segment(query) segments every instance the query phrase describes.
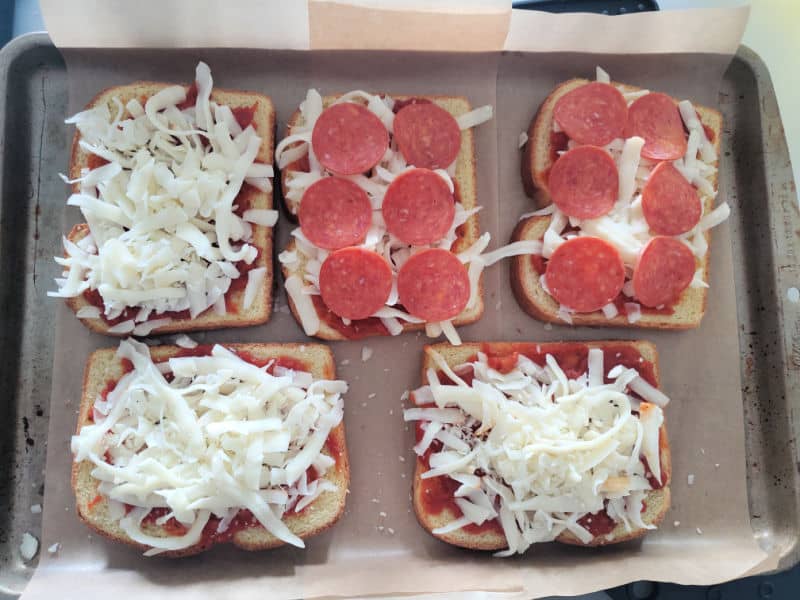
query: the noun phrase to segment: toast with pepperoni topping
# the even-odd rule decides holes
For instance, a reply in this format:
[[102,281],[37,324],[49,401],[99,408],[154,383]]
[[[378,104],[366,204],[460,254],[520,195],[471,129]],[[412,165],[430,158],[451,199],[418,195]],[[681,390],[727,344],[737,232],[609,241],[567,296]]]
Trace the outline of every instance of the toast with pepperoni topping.
[[[455,168],[452,178],[456,191],[456,198],[467,211],[478,207],[477,190],[477,173],[474,134],[471,127],[461,131],[461,142],[455,162]],[[375,317],[359,321],[353,321],[353,325],[340,324],[339,317],[326,307],[319,296],[314,296],[314,308],[319,319],[319,330],[312,335],[324,340],[358,339],[378,335],[391,335]],[[412,102],[415,98],[437,105],[455,117],[468,113],[472,108],[467,98],[459,96],[425,95],[391,95],[396,102]],[[296,173],[308,170],[308,160],[306,156],[282,167],[280,175],[283,203],[290,219],[296,220],[300,202],[286,197],[290,182]],[[470,247],[480,236],[478,214],[473,214],[456,231],[457,237],[451,248],[452,253],[458,253]],[[481,275],[478,285],[477,301],[452,319],[453,325],[460,326],[476,322],[483,315],[483,279]],[[288,253],[296,253],[298,258],[290,267],[281,263],[281,270],[285,280],[294,275],[302,280],[309,260],[297,250],[297,242],[292,238],[284,250]],[[286,136],[292,135],[295,127],[303,124],[303,115],[298,108],[287,122]],[[425,323],[412,323],[400,320],[403,332],[425,330]],[[294,301],[289,294],[289,307],[297,322],[302,325],[302,319]],[[322,96],[323,108],[329,107],[341,96],[337,95]],[[288,146],[288,150],[297,146],[298,142]],[[363,102],[358,98],[353,102]]]
[[[575,325],[635,327],[665,329],[688,329],[698,327],[706,310],[708,291],[706,287],[686,287],[677,299],[667,305],[656,307],[640,306],[641,310],[629,316],[624,303],[637,303],[635,297],[623,297],[621,292],[615,303],[618,310],[616,315],[610,317],[599,310],[588,312],[570,312],[566,320],[558,301],[543,287],[541,277],[547,263],[539,256],[516,256],[511,259],[511,282],[514,293],[520,305],[528,314],[542,321],[557,323],[569,322]],[[566,148],[567,136],[559,127],[554,127],[554,110],[559,100],[571,92],[590,83],[588,79],[572,79],[557,86],[541,105],[531,123],[521,160],[521,178],[526,194],[535,201],[536,208],[542,209],[553,204],[548,182],[550,172],[556,160]],[[719,164],[720,140],[722,132],[722,117],[718,110],[694,104],[696,115],[716,153],[715,169]],[[512,233],[512,241],[531,240],[542,241],[552,219],[549,215],[533,215],[521,219]],[[709,251],[696,260],[696,272],[707,284],[709,276]],[[703,216],[714,210],[715,197],[701,193]],[[621,93],[635,95],[646,91],[631,85],[611,82]],[[707,177],[714,190],[718,190],[718,171]],[[701,233],[706,245],[710,244],[710,228]],[[632,267],[626,264],[630,279]],[[672,99],[677,106],[679,100]]]

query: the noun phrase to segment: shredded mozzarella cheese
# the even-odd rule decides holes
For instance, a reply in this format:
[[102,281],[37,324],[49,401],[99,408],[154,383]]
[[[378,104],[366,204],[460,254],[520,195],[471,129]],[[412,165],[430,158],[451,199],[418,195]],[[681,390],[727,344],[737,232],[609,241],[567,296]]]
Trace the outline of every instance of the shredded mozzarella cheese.
[[[183,86],[166,87],[149,98],[143,107],[133,99],[127,106],[128,114],[117,99],[118,112],[113,118],[106,103],[82,112],[65,121],[78,127],[81,148],[109,162],[95,169],[83,171],[77,182],[81,190],[68,198],[68,205],[79,207],[89,227],[88,245],[64,240],[66,256],[54,259],[64,268],[64,277],[56,280],[59,288],[49,296],[72,298],[97,290],[103,302],[102,316],[115,320],[127,309],[138,309],[132,326],[125,321],[114,328],[113,333],[128,333],[139,323],[163,313],[188,311],[193,318],[217,304],[238,276],[237,262],[253,263],[258,251],[252,243],[254,225],[271,227],[277,218],[277,211],[249,209],[242,220],[235,212],[234,203],[245,180],[263,190],[271,189],[272,166],[255,162],[262,141],[251,125],[242,131],[229,108],[209,100],[213,83],[208,66],[201,62],[196,69],[197,100],[193,109],[181,110],[177,106],[187,98]],[[86,309],[78,316],[92,318],[101,317]]]
[[[71,441],[75,462],[89,461],[93,466],[92,477],[99,482],[99,493],[111,501],[135,507],[127,516],[123,510],[118,524],[132,539],[151,547],[147,555],[189,547],[198,542],[204,527],[212,516],[222,519],[241,509],[248,509],[269,532],[282,541],[302,548],[305,544],[281,522],[282,515],[300,508],[333,486],[323,477],[335,461],[320,453],[329,434],[342,421],[345,381],[316,380],[308,373],[275,369],[275,376],[247,362],[220,345],[214,346],[209,356],[176,357],[154,365],[147,346],[131,340],[121,342],[117,357],[130,360],[135,368],[120,379],[104,401],[103,411],[95,410],[95,422],[84,425]],[[143,532],[142,521],[154,507],[169,509],[162,522],[174,517],[188,531],[182,536],[155,537]],[[320,478],[309,485],[305,471],[313,466]],[[165,379],[165,371],[174,378]]]
[[[587,544],[594,538],[579,520],[605,508],[612,520],[652,529],[641,520],[642,499],[651,488],[642,458],[646,459],[654,476],[660,481],[659,431],[664,417],[660,407],[631,397],[628,387],[632,381],[642,380],[636,370],[618,365],[606,372],[602,350],[591,349],[588,361],[588,373],[569,379],[551,354],[542,366],[521,355],[512,370],[503,374],[490,367],[484,353],[468,364],[475,377],[469,385],[455,375],[438,354],[433,358],[453,383],[441,385],[435,372],[428,373],[429,385],[414,391],[412,396],[437,407],[410,408],[404,411],[405,421],[420,421],[424,436],[413,450],[425,458],[430,469],[422,474],[423,479],[448,476],[461,484],[453,496],[463,516],[433,531],[439,535],[497,518],[506,536],[509,550],[498,553],[499,557],[524,552],[533,543],[551,541],[567,530]],[[443,443],[440,449],[429,452],[434,439]]]

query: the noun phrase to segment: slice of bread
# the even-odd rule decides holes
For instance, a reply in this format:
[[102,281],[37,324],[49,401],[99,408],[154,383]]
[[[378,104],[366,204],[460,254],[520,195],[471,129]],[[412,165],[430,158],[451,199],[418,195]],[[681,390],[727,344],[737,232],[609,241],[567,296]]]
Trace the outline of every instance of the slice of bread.
[[[478,206],[477,194],[475,142],[473,130],[467,129],[462,131],[461,147],[457,156],[455,175],[453,179],[458,191],[458,198],[465,209],[469,210]],[[340,329],[331,326],[328,320],[340,318],[328,311],[317,310],[320,317],[320,328],[315,337],[325,340],[341,340],[380,334],[374,327],[367,328],[364,334],[344,335]],[[436,103],[456,117],[473,110],[466,97],[392,95],[394,99],[400,101],[412,98],[424,98]],[[480,236],[478,214],[473,214],[458,230],[458,237],[451,248],[453,252],[458,253],[470,247]],[[473,323],[480,319],[484,311],[483,292],[483,277],[480,278],[478,299],[474,306],[465,310],[453,320],[455,326],[459,326]],[[306,262],[301,255],[294,268],[290,270],[283,264],[281,268],[284,279],[297,274],[302,280]],[[283,169],[281,173],[282,190],[287,190],[286,183],[292,171],[298,169],[301,161],[296,161]],[[302,115],[298,109],[291,117],[287,126],[287,136],[291,134],[294,127],[302,123]],[[291,216],[296,214],[299,204],[286,200],[284,195],[284,201],[287,211]],[[424,330],[424,324],[403,323],[403,331]],[[296,320],[300,323],[299,316],[295,305],[290,296],[288,304]],[[323,104],[326,108],[339,97],[337,95],[323,97]],[[293,238],[287,245],[286,250],[293,251],[296,246]]]
[[[555,103],[568,92],[589,82],[585,79],[572,79],[557,86],[541,105],[529,128],[528,140],[523,152],[521,168],[523,185],[527,195],[535,200],[539,209],[549,205],[553,202],[549,196],[547,182],[550,169],[555,160],[555,153],[551,139]],[[571,314],[572,325],[615,326],[667,329],[688,329],[698,327],[706,310],[708,289],[688,287],[671,307],[671,312],[652,310],[642,307],[641,319],[632,324],[622,312],[609,320],[601,311]],[[564,323],[558,316],[559,305],[541,286],[540,279],[529,256],[512,257],[511,272],[511,283],[516,297],[523,310],[539,320],[556,323]],[[512,241],[529,240],[541,240],[551,220],[549,216],[535,216],[520,220],[512,235]],[[700,121],[713,136],[712,142],[719,157],[722,128],[722,117],[720,112],[711,108],[695,105]],[[703,271],[703,280],[708,281],[710,252],[697,265]],[[708,214],[714,207],[714,199],[704,196],[703,214]],[[624,92],[635,92],[643,88],[613,82]],[[713,188],[718,189],[718,176],[714,175]],[[710,229],[703,234],[710,245]]]
[[[413,502],[417,518],[421,526],[438,539],[460,547],[476,550],[501,550],[507,547],[506,539],[500,528],[484,528],[478,533],[471,533],[463,529],[445,534],[432,534],[434,529],[448,524],[461,516],[446,506],[438,513],[427,512],[422,496],[424,492],[421,476],[428,469],[424,461],[417,457],[413,484]],[[449,366],[454,367],[473,359],[479,351],[486,352],[487,345],[492,353],[500,355],[513,352],[520,345],[516,343],[493,342],[489,343],[466,343],[460,346],[438,344],[425,347],[421,377],[425,383],[427,369],[438,369],[432,355],[434,351],[441,355]],[[671,457],[665,424],[661,426],[659,440],[660,444],[663,488],[649,491],[645,498],[646,508],[642,515],[643,521],[647,524],[659,525],[670,506]],[[547,352],[549,346],[563,348],[565,344],[593,348],[603,348],[610,345],[617,346],[624,345],[636,350],[646,362],[652,364],[656,383],[659,383],[658,358],[656,348],[652,343],[644,341],[600,341],[596,342],[565,342],[528,344],[532,346],[540,346],[542,352]],[[562,532],[555,541],[582,546],[596,546],[614,544],[642,537],[647,533],[648,529],[633,529],[627,532],[624,524],[618,524],[608,537],[604,535],[596,537],[586,545],[568,531]],[[607,369],[613,365],[605,365]]]
[[[254,301],[246,310],[243,306],[244,285],[237,284],[225,295],[228,312],[224,315],[218,315],[211,308],[193,319],[187,317],[173,318],[170,323],[154,329],[151,333],[158,334],[250,326],[268,322],[272,312],[272,286],[274,275],[273,256],[273,228],[252,224],[253,238],[251,243],[260,251],[252,267],[266,267],[266,274]],[[252,124],[262,142],[255,162],[272,165],[274,158],[276,115],[271,97],[259,93],[214,88],[211,97],[212,101],[234,108],[256,107]],[[105,104],[109,106],[112,115],[116,114],[117,108],[112,98],[118,98],[124,106],[129,100],[136,98],[142,102],[170,84],[148,82],[137,82],[132,84],[110,88],[101,92],[87,105],[87,109]],[[245,183],[235,201],[256,209],[273,209],[273,192],[263,192]],[[92,156],[79,146],[80,134],[76,131],[72,145],[69,172],[70,179],[80,178],[82,169],[93,166]],[[128,335],[109,333],[110,324],[102,318],[81,318],[82,322],[93,331],[109,335]],[[92,305],[84,296],[66,299],[67,304],[74,312]],[[74,243],[88,234],[88,226],[80,223],[69,232],[68,239]],[[80,192],[80,183],[73,185],[73,192]],[[159,315],[153,315],[151,319],[157,319]]]
[[[336,491],[326,491],[300,513],[289,513],[282,519],[292,532],[304,539],[320,533],[335,524],[343,513],[350,476],[349,462],[343,421],[330,433],[330,443],[322,451],[337,461],[324,476],[336,486]],[[72,464],[72,486],[76,499],[77,514],[83,522],[100,535],[145,550],[150,548],[131,540],[109,513],[109,503],[105,497],[98,498],[98,481],[92,477],[93,464],[88,461]],[[333,355],[328,347],[318,344],[224,344],[233,351],[244,351],[257,359],[290,358],[305,362],[315,379],[335,379],[336,375]],[[117,381],[124,373],[122,361],[116,356],[116,348],[96,350],[89,358],[84,374],[83,389],[78,419],[77,432],[85,425],[92,423],[91,417],[94,401],[109,381]],[[237,531],[230,540],[233,544],[246,550],[264,550],[284,545],[283,541],[276,538],[262,527],[258,526]],[[157,363],[180,353],[182,349],[175,346],[150,347],[151,358]],[[210,545],[201,543],[178,551],[163,552],[162,556],[175,557],[193,555],[208,549]],[[170,534],[162,527],[152,524],[144,527],[147,534],[167,538]],[[331,456],[328,446],[339,449],[338,455]]]

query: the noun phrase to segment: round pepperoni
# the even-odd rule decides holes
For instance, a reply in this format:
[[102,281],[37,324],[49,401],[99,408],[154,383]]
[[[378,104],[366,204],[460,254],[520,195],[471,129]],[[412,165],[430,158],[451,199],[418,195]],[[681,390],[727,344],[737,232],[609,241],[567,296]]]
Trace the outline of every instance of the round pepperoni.
[[448,320],[458,315],[467,305],[470,295],[470,283],[466,268],[453,253],[442,249],[429,249],[417,253],[408,259],[401,268],[398,275],[398,287],[399,301],[410,314],[430,322]]
[[642,157],[655,160],[674,160],[683,156],[686,151],[688,142],[678,107],[670,97],[661,93],[651,92],[633,102],[628,111],[628,117],[624,135],[627,138],[634,136],[642,137],[645,141],[641,153]]
[[367,318],[381,308],[388,298],[392,287],[392,271],[388,262],[380,255],[372,251],[355,247],[350,247],[337,250],[329,255],[323,263],[319,275],[319,286],[322,298],[326,306],[337,315],[344,318],[354,320]]
[[655,237],[645,246],[636,263],[633,276],[633,285],[635,296],[642,305],[649,307],[657,307],[674,302],[689,285],[693,278],[696,267],[695,257],[689,248],[677,239],[669,237]]
[[315,123],[312,134],[312,148],[319,162],[331,172],[341,175],[351,175],[367,172],[379,162],[388,148],[389,140],[388,131],[379,118],[362,105],[350,102],[343,102],[331,106],[323,111]]
[[459,152],[461,144],[461,131],[454,117],[447,111],[435,104],[429,102],[409,104],[398,111],[394,119],[393,132],[398,148],[409,165],[430,169],[446,168],[454,162]]
[[366,192],[354,183],[348,180],[335,177],[325,177],[308,187],[303,195],[298,212],[298,216],[302,232],[314,245],[324,249],[333,250],[362,243],[372,222],[372,207]]
[[697,191],[670,162],[662,162],[657,165],[650,175],[642,190],[642,208],[643,214],[651,230],[660,235],[673,236],[682,234],[692,229],[700,220],[702,212],[702,205]]
[[622,289],[625,279],[625,269],[621,256],[614,246],[599,238],[582,236],[570,239],[559,246],[553,253],[546,267],[545,278],[550,294],[563,306],[574,311],[582,313],[598,310],[615,299]]
[[455,200],[446,182],[432,170],[416,168],[405,172],[394,179],[387,189],[383,199],[382,212],[388,231],[405,243],[412,245],[421,245],[430,244],[443,238],[451,227],[455,214]]
[[550,170],[548,184],[550,194],[557,207],[568,216],[584,219],[597,218],[609,212],[613,207],[618,197],[619,179],[617,167],[612,157],[604,149],[593,146],[580,146],[568,151],[559,157]]
[[556,102],[553,112],[554,120],[570,138],[580,144],[604,146],[613,140],[622,137],[627,118],[627,104],[621,92],[610,84],[598,82],[592,82],[576,88],[565,94]]

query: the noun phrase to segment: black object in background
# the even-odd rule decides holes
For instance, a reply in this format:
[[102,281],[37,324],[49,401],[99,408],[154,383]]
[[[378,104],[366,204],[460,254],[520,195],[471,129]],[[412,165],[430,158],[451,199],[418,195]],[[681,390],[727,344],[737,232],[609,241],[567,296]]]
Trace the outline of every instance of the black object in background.
[[588,12],[615,15],[660,10],[656,0],[514,0],[513,4],[514,8],[545,11],[554,13],[577,12]]

